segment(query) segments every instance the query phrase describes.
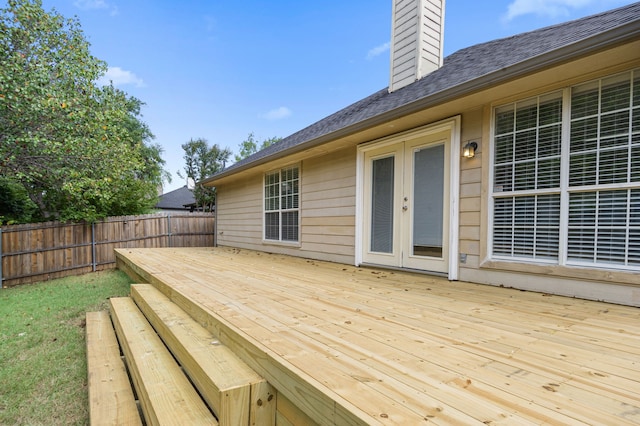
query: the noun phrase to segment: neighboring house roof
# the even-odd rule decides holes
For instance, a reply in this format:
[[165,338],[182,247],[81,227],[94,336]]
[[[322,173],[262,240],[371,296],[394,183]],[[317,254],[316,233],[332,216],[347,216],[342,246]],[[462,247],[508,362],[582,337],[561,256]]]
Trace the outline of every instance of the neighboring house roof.
[[403,88],[390,93],[386,88],[331,115],[232,165],[223,171],[203,181],[209,183],[257,165],[328,142],[342,136],[380,124],[394,118],[412,113],[541,69],[548,67],[640,37],[640,2],[592,16],[477,45],[460,50],[445,58],[442,67],[421,79]]
[[167,210],[190,210],[191,206],[195,205],[195,198],[192,191],[188,189],[186,185],[180,188],[161,195],[159,200],[155,207],[155,208]]

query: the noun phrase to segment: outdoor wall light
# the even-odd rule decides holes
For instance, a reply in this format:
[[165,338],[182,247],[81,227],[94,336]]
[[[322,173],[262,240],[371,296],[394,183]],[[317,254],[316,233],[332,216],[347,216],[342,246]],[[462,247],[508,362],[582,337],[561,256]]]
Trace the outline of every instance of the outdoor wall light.
[[463,157],[468,158],[472,158],[475,156],[475,152],[478,146],[479,145],[475,142],[471,141],[465,144],[463,148]]

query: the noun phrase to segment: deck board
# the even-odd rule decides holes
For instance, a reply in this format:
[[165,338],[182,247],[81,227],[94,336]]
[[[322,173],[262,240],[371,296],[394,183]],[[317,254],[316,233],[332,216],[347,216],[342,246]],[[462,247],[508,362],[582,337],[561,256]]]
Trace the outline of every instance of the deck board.
[[[140,276],[170,292],[197,301],[198,308],[216,318],[237,347],[247,346],[246,357],[261,355],[251,365],[276,387],[290,388],[295,380],[304,381],[299,394],[287,389],[287,397],[323,425],[341,420],[355,424],[483,423],[498,424],[583,424],[640,424],[640,309],[537,293],[446,280],[425,275],[366,268],[301,259],[246,250],[193,248],[189,249],[120,249],[121,262],[135,263]],[[320,396],[317,402],[303,400],[316,388]]]

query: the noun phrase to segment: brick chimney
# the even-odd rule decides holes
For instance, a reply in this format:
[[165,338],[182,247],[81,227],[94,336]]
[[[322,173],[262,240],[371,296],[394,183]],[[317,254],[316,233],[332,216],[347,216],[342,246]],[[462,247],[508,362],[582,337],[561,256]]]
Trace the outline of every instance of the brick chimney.
[[389,92],[392,92],[418,80],[442,66],[443,58],[443,44],[445,0],[393,0],[391,52],[391,66]]

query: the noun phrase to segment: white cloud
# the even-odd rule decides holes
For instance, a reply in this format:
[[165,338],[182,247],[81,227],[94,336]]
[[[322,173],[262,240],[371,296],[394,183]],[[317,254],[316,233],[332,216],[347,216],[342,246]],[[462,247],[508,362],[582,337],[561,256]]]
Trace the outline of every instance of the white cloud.
[[517,17],[529,14],[533,14],[541,16],[554,17],[570,15],[570,9],[578,9],[592,4],[596,4],[603,0],[515,0],[509,4],[507,12],[504,16],[505,21],[509,21]]
[[390,42],[387,42],[383,44],[373,48],[367,53],[367,60],[370,60],[377,56],[378,56],[390,50]]
[[133,73],[133,72],[121,69],[120,67],[109,67],[107,71],[103,76],[98,79],[98,84],[103,85],[108,85],[112,82],[114,86],[133,85],[137,87],[145,87],[144,81]]
[[104,9],[109,10],[111,16],[117,15],[118,11],[117,6],[113,5],[108,2],[104,0],[75,0],[74,5],[79,8],[84,10],[97,9]]
[[280,107],[275,109],[271,110],[265,114],[261,115],[261,117],[266,119],[269,120],[278,120],[287,118],[292,115],[292,111],[289,108],[285,107]]

